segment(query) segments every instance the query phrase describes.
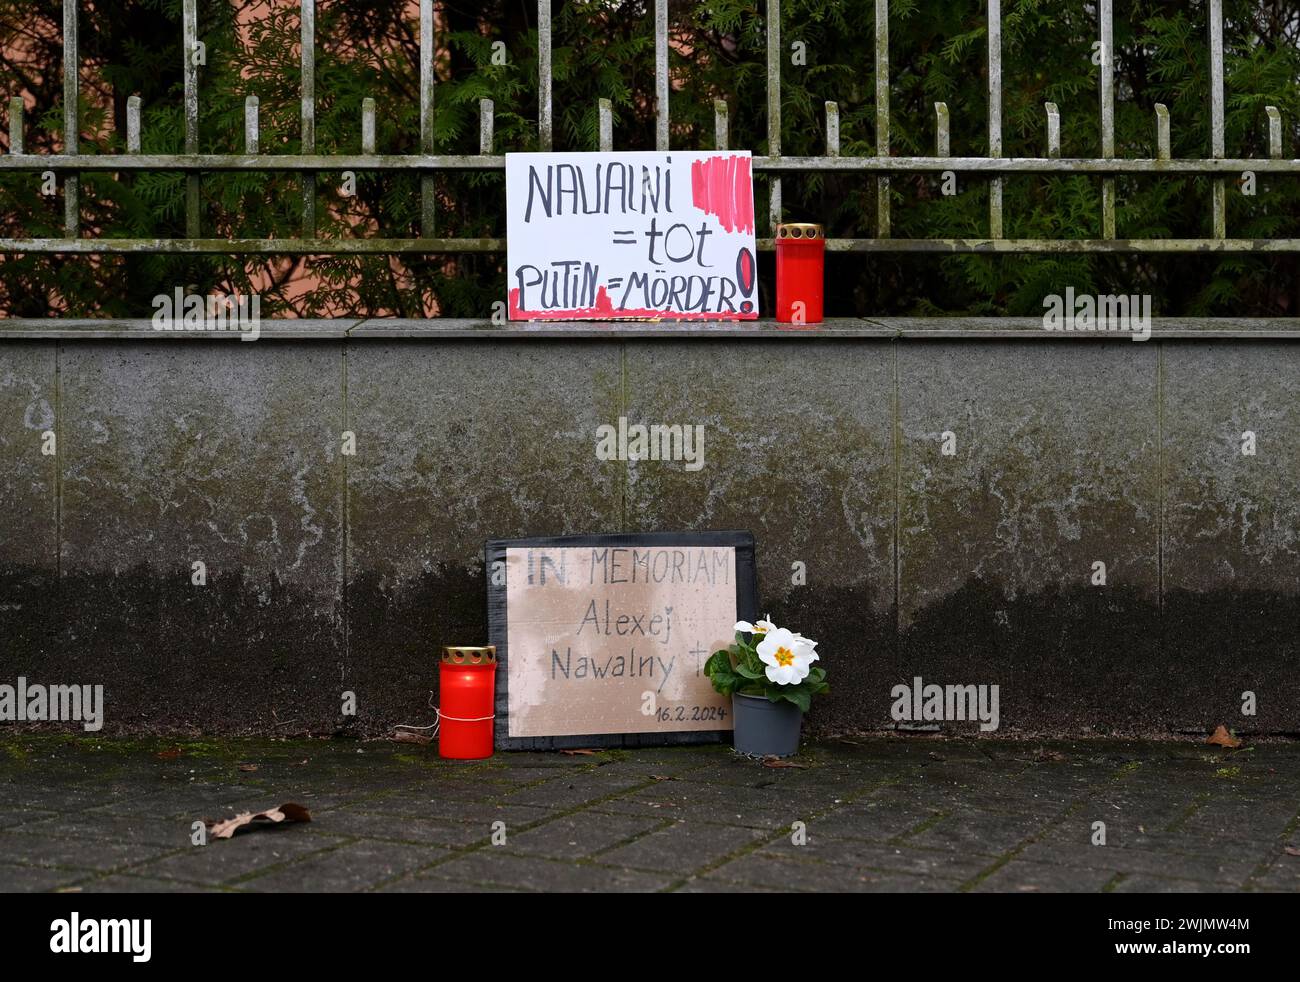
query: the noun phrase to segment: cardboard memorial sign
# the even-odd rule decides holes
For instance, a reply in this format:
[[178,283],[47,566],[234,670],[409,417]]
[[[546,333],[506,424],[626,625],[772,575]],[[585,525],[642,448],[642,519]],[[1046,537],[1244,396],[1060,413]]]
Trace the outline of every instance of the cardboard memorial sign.
[[758,318],[755,229],[751,165],[749,151],[672,152],[518,153],[506,154],[507,230],[507,283],[510,320],[633,319],[744,320]]
[[717,694],[702,669],[711,653],[733,642],[735,621],[755,619],[756,589],[753,536],[747,532],[619,534],[489,541],[486,547],[490,640],[497,647],[496,746],[503,749],[550,749],[717,741],[732,728],[730,700]]

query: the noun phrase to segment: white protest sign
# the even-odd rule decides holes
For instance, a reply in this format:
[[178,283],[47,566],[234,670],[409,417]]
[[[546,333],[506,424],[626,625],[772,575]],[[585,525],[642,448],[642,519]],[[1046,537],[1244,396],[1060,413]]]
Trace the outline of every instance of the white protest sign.
[[751,161],[748,151],[676,151],[668,152],[550,153],[507,154],[507,285],[511,320],[658,318],[677,320],[744,320],[758,318],[755,232]]

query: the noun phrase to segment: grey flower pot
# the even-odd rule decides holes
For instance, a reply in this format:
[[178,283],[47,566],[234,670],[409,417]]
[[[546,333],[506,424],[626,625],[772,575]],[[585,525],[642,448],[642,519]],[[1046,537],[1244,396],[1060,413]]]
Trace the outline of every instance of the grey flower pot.
[[798,752],[802,713],[798,706],[785,700],[774,703],[763,696],[737,694],[733,695],[734,730],[733,743],[736,752],[750,755],[786,757]]

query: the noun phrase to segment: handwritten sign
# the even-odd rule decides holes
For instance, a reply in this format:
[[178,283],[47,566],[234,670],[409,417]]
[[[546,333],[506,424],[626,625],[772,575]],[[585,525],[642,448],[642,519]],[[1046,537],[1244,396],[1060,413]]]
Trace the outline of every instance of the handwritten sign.
[[751,160],[748,151],[668,152],[506,154],[508,314],[511,320],[610,319],[740,320],[757,318],[756,255]]
[[497,746],[515,749],[712,741],[732,728],[730,700],[715,693],[702,667],[712,653],[732,642],[736,619],[751,619],[755,590],[752,536],[746,532],[591,536],[495,541],[488,543],[489,613],[491,640],[498,649]]

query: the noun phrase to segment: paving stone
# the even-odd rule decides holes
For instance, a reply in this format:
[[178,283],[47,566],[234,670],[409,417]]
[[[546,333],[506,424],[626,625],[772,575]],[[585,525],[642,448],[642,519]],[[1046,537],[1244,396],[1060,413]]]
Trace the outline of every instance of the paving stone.
[[584,811],[558,818],[517,834],[507,836],[511,851],[554,858],[576,859],[589,857],[604,850],[612,849],[634,838],[656,830],[663,824],[661,820]]
[[972,892],[987,893],[991,892],[1046,893],[1091,893],[1100,892],[1115,879],[1118,870],[1108,869],[1068,867],[1012,860],[984,877],[972,888]]
[[795,793],[784,792],[776,787],[759,788],[694,784],[673,781],[665,782],[598,804],[598,810],[621,814],[656,815],[678,818],[688,817],[723,824],[763,828],[787,827],[792,822],[833,806],[836,800],[835,796],[820,789]]
[[660,870],[684,874],[699,870],[761,840],[766,833],[757,830],[715,825],[701,822],[675,822],[669,826],[628,844],[604,853],[600,857],[602,862],[650,870]]
[[806,823],[809,837],[853,838],[879,842],[885,842],[935,820],[944,813],[924,806],[917,806],[895,800],[887,801],[869,798],[839,807]]
[[663,889],[672,882],[673,876],[623,869],[606,865],[578,864],[517,855],[504,851],[506,847],[489,847],[442,864],[427,873],[424,880],[454,880],[479,884],[495,888],[551,892],[586,892],[590,891],[645,892]]
[[1019,845],[1027,839],[1040,833],[1047,827],[1043,820],[1031,815],[1025,816],[983,813],[967,810],[958,810],[948,815],[914,835],[908,835],[902,840],[907,846],[938,849],[963,853],[998,856]]
[[992,860],[987,856],[964,855],[956,852],[868,842],[857,840],[810,836],[805,845],[795,845],[788,836],[765,846],[758,852],[768,855],[815,860],[831,865],[840,865],[886,872],[936,876],[942,878],[969,878],[990,865]]
[[748,891],[754,888],[782,891],[838,892],[909,892],[950,891],[958,887],[960,880],[935,877],[923,877],[779,856],[762,853],[750,853],[727,863],[698,880],[692,881],[681,889],[688,890],[699,884],[731,884],[733,890],[740,885]]
[[0,829],[9,829],[26,824],[39,822],[60,816],[58,812],[32,809],[21,809],[19,810],[0,810]]
[[370,800],[358,805],[359,809],[378,814],[402,816],[491,825],[493,821],[502,820],[513,826],[520,826],[545,819],[554,812],[541,806],[509,804],[504,803],[505,799],[481,801],[451,800],[441,796],[429,798],[430,790],[426,789],[420,793]]
[[1225,886],[1239,886],[1257,865],[1257,861],[1248,857],[1227,858],[1221,854],[1187,854],[1125,847],[1114,845],[1101,846],[1036,842],[1018,854],[1017,859],[1063,867],[1130,873],[1168,874],[1178,871],[1188,878],[1215,882]]
[[0,861],[14,862],[35,866],[48,866],[88,870],[109,870],[164,854],[168,849],[147,843],[114,841],[100,839],[65,837],[50,830],[43,834],[34,834],[21,831],[0,833]]
[[159,847],[159,851],[178,848],[191,844],[192,825],[188,821],[158,818],[150,816],[128,817],[88,812],[76,815],[48,817],[23,824],[16,831],[37,835],[47,833],[79,838],[104,839]]
[[1111,892],[1120,893],[1222,893],[1224,888],[1222,884],[1184,879],[1177,879],[1146,874],[1127,874],[1111,888]]
[[181,880],[199,883],[224,884],[282,863],[337,846],[343,840],[307,831],[305,826],[266,829],[238,834],[227,840],[210,840],[206,846],[189,846],[182,852],[159,859],[134,865],[128,872],[132,875],[161,879]]
[[433,863],[445,856],[446,851],[437,847],[394,843],[364,841],[351,843],[323,853],[309,856],[302,861],[275,868],[263,875],[240,881],[239,885],[246,889],[260,892],[273,891],[315,892],[320,891],[357,891],[366,889]]
[[408,815],[395,815],[370,812],[364,804],[360,810],[336,809],[328,812],[313,821],[313,832],[448,847],[463,847],[487,838],[491,833],[491,824],[486,822],[477,823],[412,817]]
[[77,887],[77,892],[86,893],[111,893],[115,894],[134,893],[188,893],[207,892],[212,889],[203,885],[164,879],[157,879],[126,874],[120,874],[81,882]]
[[612,795],[630,791],[645,783],[645,779],[633,774],[616,774],[597,777],[586,774],[572,777],[560,777],[535,786],[525,788],[512,794],[507,800],[512,805],[534,805],[558,809],[571,808],[592,803]]
[[87,876],[87,872],[36,866],[15,865],[7,863],[0,863],[0,892],[6,893],[33,892],[44,892],[71,885]]

